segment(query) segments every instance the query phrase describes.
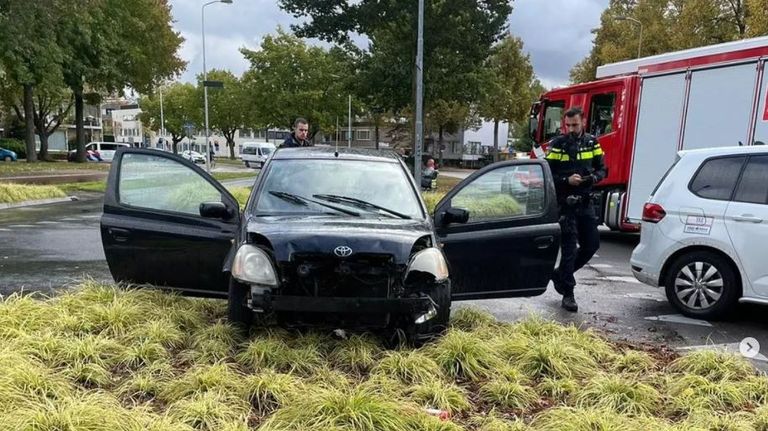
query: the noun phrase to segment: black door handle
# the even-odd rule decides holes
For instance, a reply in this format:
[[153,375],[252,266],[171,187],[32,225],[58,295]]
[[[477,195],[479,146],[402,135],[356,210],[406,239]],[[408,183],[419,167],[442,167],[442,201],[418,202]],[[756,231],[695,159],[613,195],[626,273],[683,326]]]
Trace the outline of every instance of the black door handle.
[[124,242],[128,240],[130,236],[130,232],[128,229],[116,228],[108,228],[108,232],[116,241],[120,242]]
[[552,236],[541,236],[543,237],[538,237],[534,239],[534,242],[538,249],[545,249],[550,247],[554,242],[554,237]]

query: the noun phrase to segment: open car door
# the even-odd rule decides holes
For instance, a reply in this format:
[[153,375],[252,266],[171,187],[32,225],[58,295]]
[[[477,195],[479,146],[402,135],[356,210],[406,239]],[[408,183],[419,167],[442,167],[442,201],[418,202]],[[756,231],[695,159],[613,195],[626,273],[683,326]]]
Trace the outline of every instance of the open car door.
[[560,231],[554,184],[548,165],[542,160],[523,160],[496,163],[479,170],[461,182],[438,203],[434,213],[436,234],[450,265],[453,300],[541,295],[545,291],[557,259],[560,242]]
[[228,275],[222,271],[224,262],[238,233],[240,224],[240,210],[236,199],[219,183],[194,164],[175,155],[155,150],[133,149],[120,149],[115,155],[108,178],[101,224],[101,234],[104,251],[113,278],[117,281],[168,287],[195,296],[227,296]]

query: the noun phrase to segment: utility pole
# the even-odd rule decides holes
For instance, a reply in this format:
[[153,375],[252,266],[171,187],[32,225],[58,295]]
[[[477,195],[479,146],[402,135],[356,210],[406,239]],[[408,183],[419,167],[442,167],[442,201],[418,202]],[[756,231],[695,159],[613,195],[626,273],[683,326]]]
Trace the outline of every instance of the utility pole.
[[424,0],[419,0],[418,7],[418,30],[417,45],[416,68],[416,117],[414,151],[414,174],[417,184],[420,183],[423,136],[423,41],[424,11]]

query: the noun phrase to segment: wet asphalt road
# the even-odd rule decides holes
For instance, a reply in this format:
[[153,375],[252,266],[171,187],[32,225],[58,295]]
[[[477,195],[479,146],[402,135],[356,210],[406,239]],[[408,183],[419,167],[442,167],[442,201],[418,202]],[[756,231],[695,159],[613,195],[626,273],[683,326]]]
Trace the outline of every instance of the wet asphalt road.
[[[551,288],[540,297],[457,302],[453,309],[471,305],[487,309],[501,320],[514,321],[534,313],[560,321],[598,329],[614,339],[684,348],[714,345],[738,352],[738,343],[746,337],[755,337],[763,347],[761,353],[768,356],[768,313],[765,307],[742,305],[731,321],[709,322],[683,319],[667,302],[662,290],[639,283],[632,276],[627,262],[640,236],[602,231],[602,247],[591,263],[577,274],[578,285],[576,295],[580,308],[578,313],[568,313],[560,308],[560,298]],[[47,291],[64,286],[72,286],[87,276],[102,281],[112,281],[103,253],[99,228],[102,200],[100,194],[82,195],[80,201],[4,210],[0,211],[0,294],[5,295],[22,290],[38,290]],[[768,359],[759,355],[755,362],[761,369],[768,370]]]

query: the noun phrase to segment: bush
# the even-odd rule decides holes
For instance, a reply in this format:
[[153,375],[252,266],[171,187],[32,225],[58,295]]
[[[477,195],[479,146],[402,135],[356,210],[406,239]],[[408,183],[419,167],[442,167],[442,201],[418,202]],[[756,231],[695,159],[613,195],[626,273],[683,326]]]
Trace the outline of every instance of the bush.
[[16,153],[19,159],[26,158],[26,147],[25,143],[17,139],[7,138],[0,138],[0,147],[5,149],[10,150]]

